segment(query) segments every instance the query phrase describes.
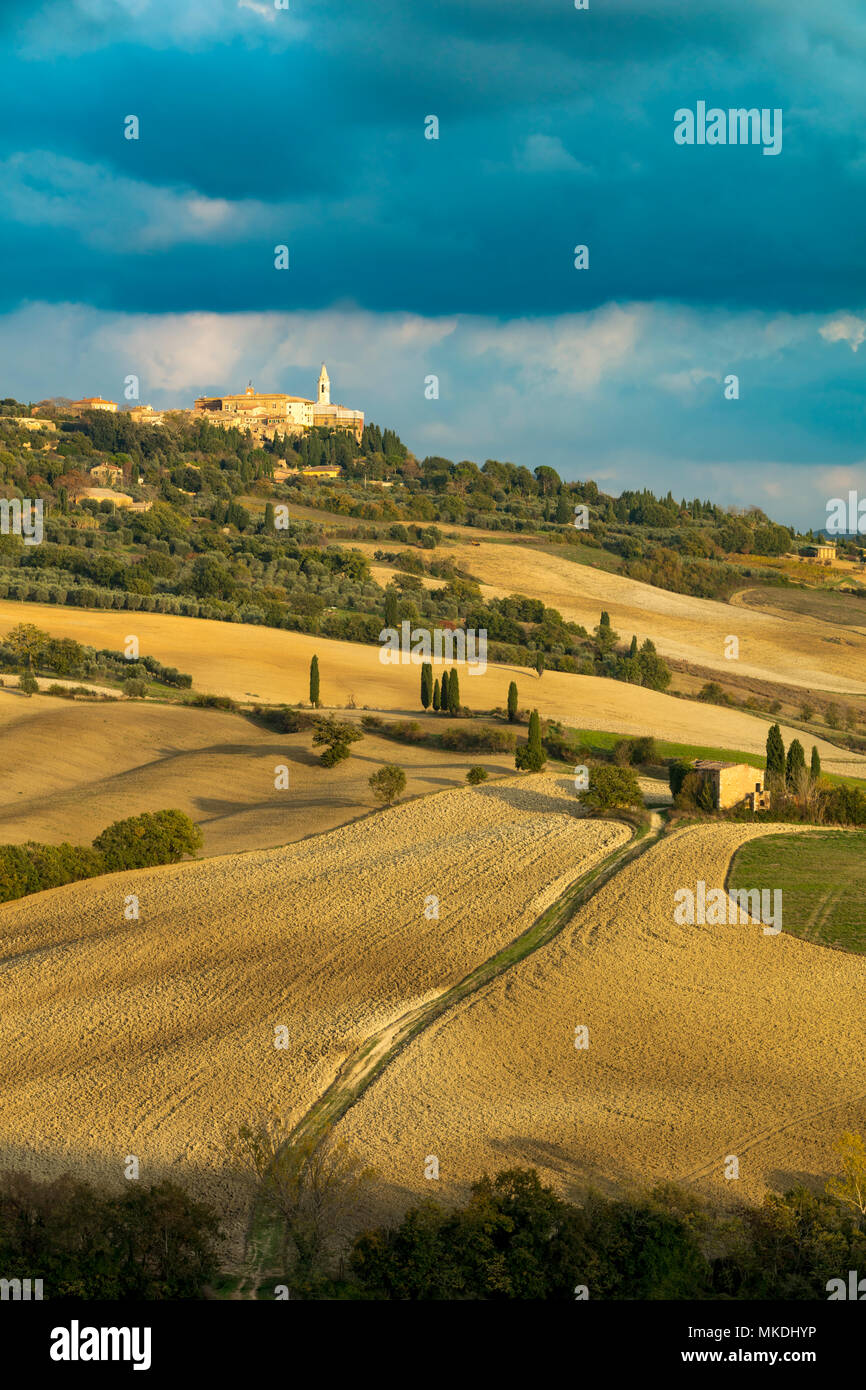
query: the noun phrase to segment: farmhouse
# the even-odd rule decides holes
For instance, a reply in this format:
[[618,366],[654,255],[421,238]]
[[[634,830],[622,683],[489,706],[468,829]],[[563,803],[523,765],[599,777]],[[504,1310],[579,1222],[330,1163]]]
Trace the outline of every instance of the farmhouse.
[[807,546],[803,548],[802,554],[807,558],[815,559],[818,563],[826,563],[835,561],[836,557],[836,547],[835,543],[831,543],[821,542],[814,545]]
[[707,780],[712,788],[714,808],[722,810],[730,808],[744,801],[751,810],[769,809],[770,803],[769,793],[765,791],[762,771],[746,764],[711,760],[696,760],[692,767],[701,777],[702,781]]

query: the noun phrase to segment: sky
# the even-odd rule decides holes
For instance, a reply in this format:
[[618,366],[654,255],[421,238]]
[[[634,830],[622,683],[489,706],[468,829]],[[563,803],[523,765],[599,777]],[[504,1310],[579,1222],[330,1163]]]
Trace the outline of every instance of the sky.
[[[552,465],[567,479],[592,477],[609,493],[636,487],[764,509],[783,523],[822,526],[828,498],[866,487],[862,392],[866,358],[866,8],[849,0],[587,0],[384,0],[2,0],[0,25],[0,396],[102,395],[121,402],[128,375],[154,407],[188,407],[198,394],[256,388],[312,396],[321,360],[328,362],[333,399],[397,430],[415,454]],[[781,150],[766,155],[762,144],[677,143],[677,112],[705,107],[780,112]],[[575,247],[588,247],[588,267],[575,268]],[[288,247],[288,269],[275,267],[278,246]]]

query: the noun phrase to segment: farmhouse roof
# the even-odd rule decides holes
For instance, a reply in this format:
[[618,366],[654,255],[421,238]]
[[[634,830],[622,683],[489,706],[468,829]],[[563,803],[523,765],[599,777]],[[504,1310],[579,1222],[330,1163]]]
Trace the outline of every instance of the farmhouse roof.
[[745,765],[729,761],[707,760],[696,760],[694,764],[695,769],[702,770],[711,770],[715,771]]

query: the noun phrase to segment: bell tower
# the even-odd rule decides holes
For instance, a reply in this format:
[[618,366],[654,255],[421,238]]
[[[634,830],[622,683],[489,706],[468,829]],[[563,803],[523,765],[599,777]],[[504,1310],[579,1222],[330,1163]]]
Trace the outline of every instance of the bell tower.
[[323,361],[318,379],[317,402],[321,405],[326,405],[330,404],[330,382],[325,364]]

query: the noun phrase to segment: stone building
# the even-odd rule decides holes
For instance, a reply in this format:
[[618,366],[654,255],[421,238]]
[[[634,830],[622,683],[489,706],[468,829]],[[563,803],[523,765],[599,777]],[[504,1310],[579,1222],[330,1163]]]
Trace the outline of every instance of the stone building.
[[93,398],[83,398],[80,400],[72,402],[68,408],[69,412],[74,414],[78,414],[88,410],[100,410],[112,413],[116,413],[118,409],[117,403],[98,397]]
[[194,417],[207,419],[210,423],[223,428],[238,428],[248,431],[258,438],[272,438],[276,433],[292,435],[302,434],[316,426],[348,431],[360,442],[364,424],[363,412],[330,403],[330,380],[323,362],[317,385],[316,400],[279,393],[260,393],[255,391],[251,382],[243,394],[196,398]]
[[744,801],[751,810],[769,809],[770,803],[769,793],[764,789],[764,776],[761,770],[746,764],[711,760],[695,760],[692,769],[712,786],[714,807],[721,810],[728,809]]

